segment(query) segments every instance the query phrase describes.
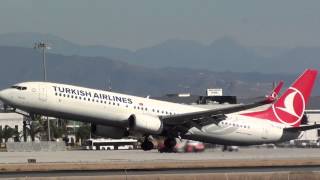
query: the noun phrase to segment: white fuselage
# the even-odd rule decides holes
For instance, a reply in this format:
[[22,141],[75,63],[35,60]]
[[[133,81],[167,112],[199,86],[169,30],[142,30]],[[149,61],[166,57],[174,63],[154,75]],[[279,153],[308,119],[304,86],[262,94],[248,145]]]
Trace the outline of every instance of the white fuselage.
[[[208,110],[204,108],[191,106],[145,98],[110,92],[63,84],[39,82],[28,82],[15,85],[26,89],[11,88],[1,91],[0,98],[7,104],[30,113],[39,114],[93,123],[109,126],[120,127],[128,127],[128,118],[133,114],[147,114],[153,116],[166,116]],[[244,145],[270,143],[289,140],[293,137],[284,137],[283,131],[284,125],[266,120],[248,117],[237,114],[228,114],[226,120],[221,121],[218,125],[212,124],[204,126],[200,129],[194,127],[181,137],[190,139],[219,144],[235,144]]]

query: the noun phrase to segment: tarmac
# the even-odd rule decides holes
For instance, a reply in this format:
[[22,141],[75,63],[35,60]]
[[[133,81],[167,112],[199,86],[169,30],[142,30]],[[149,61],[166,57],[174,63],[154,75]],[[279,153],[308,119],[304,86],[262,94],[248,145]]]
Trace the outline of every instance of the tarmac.
[[37,163],[93,163],[116,162],[165,162],[188,161],[199,161],[222,160],[254,160],[261,159],[265,160],[282,159],[320,159],[320,149],[314,148],[279,148],[275,149],[259,148],[242,148],[237,152],[222,152],[221,149],[215,148],[217,149],[210,149],[200,153],[160,153],[155,150],[150,151],[136,150],[99,151],[88,151],[88,150],[72,151],[39,152],[0,152],[0,164],[27,163],[29,159],[35,159]]
[[[158,180],[160,179],[173,180],[181,179],[188,180],[202,179],[200,180],[213,179],[237,180],[246,179],[306,179],[313,180],[320,179],[320,149],[294,148],[279,148],[275,149],[257,148],[242,148],[237,152],[222,152],[221,149],[209,149],[204,152],[198,153],[160,153],[155,150],[146,152],[141,150],[94,151],[66,151],[44,152],[0,152],[0,179],[74,179],[78,180],[91,178],[96,179],[125,180],[135,179]],[[36,162],[27,163],[29,159],[34,159]]]

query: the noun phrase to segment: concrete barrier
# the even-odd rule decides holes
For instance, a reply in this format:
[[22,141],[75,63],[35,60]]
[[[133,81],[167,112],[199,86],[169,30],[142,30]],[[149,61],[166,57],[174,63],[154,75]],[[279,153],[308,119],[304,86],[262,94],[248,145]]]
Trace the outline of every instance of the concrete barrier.
[[45,142],[10,142],[6,143],[6,147],[8,152],[30,152],[47,151],[65,151],[66,149],[65,143],[63,142],[47,142],[43,141]]
[[[214,173],[192,174],[159,174],[137,175],[121,175],[99,176],[75,176],[63,177],[63,179],[68,180],[79,180],[91,178],[98,180],[156,180],[181,180],[179,179],[188,180],[319,180],[320,176],[320,172],[301,172],[297,173],[291,172],[277,172],[267,173],[269,172],[254,173],[248,172],[250,173]],[[33,177],[35,180],[43,178],[44,177]],[[55,177],[58,178],[60,177]]]
[[[320,166],[320,159],[289,159],[285,160],[279,159],[277,160],[231,160],[227,161],[223,160],[209,161],[203,161],[165,162],[118,162],[96,163],[34,163],[12,164],[0,164],[0,173],[4,174],[9,173],[18,173],[31,172],[40,173],[38,172],[46,173],[53,179],[73,179],[78,180],[91,178],[98,179],[115,180],[119,179],[128,180],[176,180],[180,179],[189,180],[235,180],[253,180],[257,179],[262,180],[270,180],[274,179],[281,180],[283,179],[288,180],[320,180],[320,171],[293,171],[295,170],[272,172],[241,172],[237,173],[232,171],[223,173],[218,172],[216,173],[178,173],[180,172],[165,174],[167,173],[160,173],[172,169],[185,169],[192,172],[192,169],[221,168],[227,167],[231,168],[244,167],[285,167]],[[54,174],[55,172],[74,173],[78,171],[97,172],[99,169],[104,171],[113,170],[122,171],[121,175],[99,175],[99,173],[90,176],[86,175],[84,176],[71,174],[71,176],[63,177]],[[146,174],[134,175],[126,172],[130,170],[139,172],[139,170],[161,170],[153,174]],[[48,178],[48,176],[43,177],[36,175],[39,177],[32,177],[32,179],[41,179]]]
[[79,162],[75,163],[34,163],[30,164],[26,163],[14,164],[0,164],[0,173],[9,172],[15,172],[19,171],[28,172],[37,172],[60,171],[81,171],[85,170],[90,171],[101,171],[124,170],[133,170],[131,171],[147,170],[152,171],[152,170],[185,169],[202,169],[217,168],[221,169],[226,168],[237,168],[241,167],[243,168],[272,167],[320,167],[320,159],[280,159],[278,160],[223,160],[201,161],[185,161],[173,162],[163,161],[159,161],[131,162],[114,162],[92,163]]

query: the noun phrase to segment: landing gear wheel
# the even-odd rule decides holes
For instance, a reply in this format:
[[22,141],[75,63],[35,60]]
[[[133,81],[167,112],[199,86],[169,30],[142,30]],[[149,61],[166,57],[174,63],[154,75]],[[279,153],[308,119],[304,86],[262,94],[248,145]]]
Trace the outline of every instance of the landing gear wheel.
[[176,142],[175,138],[167,138],[166,140],[165,138],[164,145],[168,148],[172,148],[176,146]]
[[144,151],[148,151],[153,149],[154,148],[154,144],[146,138],[142,144],[141,143],[141,147]]
[[165,139],[164,143],[164,147],[159,151],[162,152],[166,152],[168,153],[175,152],[175,149],[174,148],[176,144],[176,142],[175,138],[169,138]]
[[222,149],[223,153],[224,152],[228,150],[228,146],[226,145],[224,145]]

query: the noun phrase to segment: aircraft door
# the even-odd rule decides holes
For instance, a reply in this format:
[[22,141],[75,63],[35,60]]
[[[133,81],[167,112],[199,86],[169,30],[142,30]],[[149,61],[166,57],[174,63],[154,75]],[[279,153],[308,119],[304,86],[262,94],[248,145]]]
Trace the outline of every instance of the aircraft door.
[[47,99],[47,90],[45,85],[39,85],[39,100],[42,101],[46,101]]
[[263,127],[262,135],[262,139],[268,139],[269,133],[269,129],[267,127]]

